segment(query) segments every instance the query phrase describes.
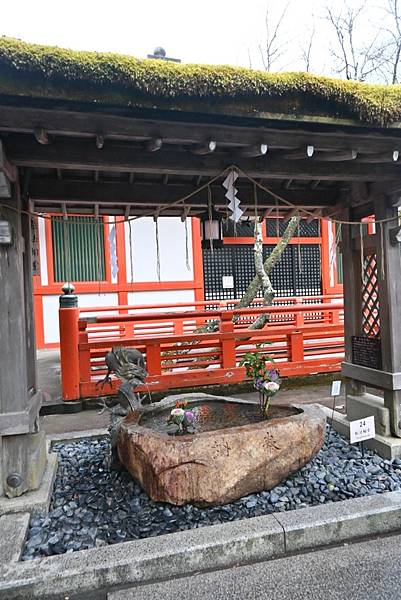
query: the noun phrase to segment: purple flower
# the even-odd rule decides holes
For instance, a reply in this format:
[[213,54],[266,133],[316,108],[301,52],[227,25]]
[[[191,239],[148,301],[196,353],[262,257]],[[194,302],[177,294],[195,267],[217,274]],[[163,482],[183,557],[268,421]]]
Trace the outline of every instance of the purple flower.
[[263,387],[264,381],[262,378],[255,378],[254,381],[254,387],[258,390],[259,390]]
[[192,411],[188,410],[186,410],[185,413],[185,418],[187,422],[188,423],[192,423],[194,419],[194,413]]
[[273,369],[272,369],[268,371],[268,377],[270,380],[271,381],[275,381],[279,378],[279,374],[277,370]]

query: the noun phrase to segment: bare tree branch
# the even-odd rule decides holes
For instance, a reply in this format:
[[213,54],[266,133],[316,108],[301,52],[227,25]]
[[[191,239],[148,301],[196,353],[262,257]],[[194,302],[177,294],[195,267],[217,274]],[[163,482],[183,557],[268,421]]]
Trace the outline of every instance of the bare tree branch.
[[271,0],[267,2],[265,16],[265,41],[263,44],[259,44],[259,49],[261,56],[263,65],[266,71],[271,71],[273,66],[283,54],[288,41],[280,41],[280,34],[291,0],[288,1],[276,20],[272,13],[272,7]]
[[308,41],[307,45],[305,47],[301,47],[301,55],[304,65],[304,70],[309,73],[311,69],[311,60],[312,48],[316,31],[315,26],[314,18],[312,16],[313,20],[313,25],[309,32]]
[[[332,48],[332,55],[338,63],[338,72],[344,74],[347,79],[363,81],[369,77],[378,74],[382,77],[387,60],[388,42],[382,34],[382,29],[375,28],[375,32],[365,44],[359,43],[359,38],[366,39],[366,23],[362,20],[366,5],[361,5],[357,7],[343,6],[339,13],[332,6],[326,6],[326,18],[334,33],[337,49]],[[393,4],[399,0],[387,0]]]
[[388,47],[388,51],[386,59],[387,64],[390,70],[390,80],[393,84],[398,83],[398,74],[401,58],[401,7],[398,0],[387,0],[387,8],[383,9],[390,21],[389,27],[384,28],[384,30],[387,34],[389,38]]

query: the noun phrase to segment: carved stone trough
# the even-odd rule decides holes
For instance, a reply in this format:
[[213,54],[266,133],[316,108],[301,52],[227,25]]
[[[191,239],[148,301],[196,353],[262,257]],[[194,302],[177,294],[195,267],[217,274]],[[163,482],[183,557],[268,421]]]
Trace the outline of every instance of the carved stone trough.
[[[201,506],[225,504],[248,494],[270,489],[304,465],[316,454],[323,444],[325,432],[325,415],[316,405],[270,407],[270,419],[262,420],[258,406],[248,401],[197,393],[166,397],[159,403],[147,406],[142,412],[130,413],[121,423],[118,434],[117,449],[120,460],[153,500],[180,505],[190,502]],[[188,400],[188,406],[198,412],[196,421],[201,432],[177,436],[167,429],[166,422],[169,413],[176,401]]]

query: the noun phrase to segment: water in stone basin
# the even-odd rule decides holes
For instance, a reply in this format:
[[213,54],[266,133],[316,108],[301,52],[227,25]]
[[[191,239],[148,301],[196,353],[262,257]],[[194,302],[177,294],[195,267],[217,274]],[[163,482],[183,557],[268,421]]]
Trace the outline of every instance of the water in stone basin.
[[[194,433],[199,433],[247,425],[265,420],[258,404],[250,404],[219,401],[214,401],[204,402],[200,401],[189,404],[187,408],[195,413],[195,418],[194,423],[191,429]],[[166,433],[170,435],[175,435],[176,431],[176,426],[167,424],[168,416],[170,415],[171,407],[160,412],[145,414],[140,418],[140,425],[162,433]],[[301,412],[293,407],[278,407],[277,406],[269,408],[269,419],[274,418],[283,418]]]

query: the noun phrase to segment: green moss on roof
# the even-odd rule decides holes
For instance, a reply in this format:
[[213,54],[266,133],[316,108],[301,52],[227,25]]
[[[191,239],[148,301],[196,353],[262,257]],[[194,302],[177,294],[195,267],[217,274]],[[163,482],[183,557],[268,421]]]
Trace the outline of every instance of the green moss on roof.
[[3,36],[0,40],[0,94],[35,98],[58,99],[117,105],[127,107],[149,107],[187,111],[212,112],[234,116],[265,116],[267,112],[293,116],[302,115],[323,115],[338,118],[353,118],[365,123],[384,126],[401,119],[401,85],[375,85],[316,76],[306,73],[269,73],[234,67],[171,63],[157,60],[138,59],[125,55],[71,50],[28,43]]

